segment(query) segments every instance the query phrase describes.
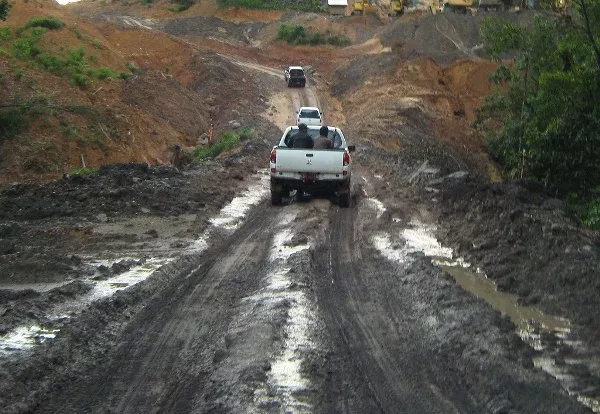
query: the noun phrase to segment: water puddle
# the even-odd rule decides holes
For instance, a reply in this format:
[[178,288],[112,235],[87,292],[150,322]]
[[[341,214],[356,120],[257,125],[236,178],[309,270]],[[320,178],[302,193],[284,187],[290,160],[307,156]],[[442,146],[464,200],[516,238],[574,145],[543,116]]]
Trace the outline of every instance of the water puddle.
[[233,230],[240,226],[249,210],[256,205],[260,203],[263,198],[270,192],[268,183],[271,177],[267,174],[267,169],[262,172],[252,177],[257,181],[251,185],[243,192],[241,196],[236,197],[227,205],[222,209],[217,217],[210,219],[212,226],[222,227],[226,229]]
[[[48,340],[52,340],[60,330],[51,328],[52,324],[68,319],[85,308],[92,302],[109,297],[116,292],[137,284],[146,279],[159,268],[175,259],[171,257],[154,257],[143,259],[137,259],[133,257],[124,257],[115,259],[86,258],[87,263],[99,270],[97,274],[102,274],[101,268],[110,271],[114,265],[122,262],[135,261],[140,263],[119,274],[103,278],[91,278],[79,279],[93,286],[91,290],[78,298],[51,308],[46,316],[49,326],[41,327],[36,325],[28,326],[19,326],[7,334],[0,337],[0,357],[8,355],[16,351],[25,351]],[[220,211],[218,215],[210,220],[212,226],[190,246],[177,251],[191,253],[199,253],[208,247],[211,231],[218,227],[233,230],[241,225],[249,210],[267,196],[269,175],[267,170],[263,170],[252,177],[254,181],[240,196],[236,197]],[[39,292],[46,292],[55,288],[68,285],[72,280],[53,283],[47,283],[12,285],[2,285],[1,288],[15,290],[33,289]],[[105,230],[110,233],[111,229],[108,224]],[[164,251],[165,256],[173,251]]]
[[573,374],[571,368],[581,366],[600,372],[600,361],[596,361],[586,356],[576,356],[559,364],[552,355],[556,355],[561,347],[568,347],[574,349],[584,349],[584,345],[570,339],[570,322],[566,319],[547,315],[534,307],[518,305],[517,295],[498,291],[494,282],[486,277],[482,271],[470,269],[471,265],[460,258],[455,258],[452,249],[443,247],[433,235],[436,228],[412,220],[410,226],[400,232],[400,239],[394,242],[388,233],[375,235],[372,240],[375,248],[388,260],[399,263],[410,263],[413,253],[420,252],[431,258],[433,263],[439,266],[449,273],[464,290],[483,299],[494,309],[509,317],[516,326],[520,337],[535,350],[540,351],[542,356],[534,358],[534,365],[556,378],[569,393],[595,412],[600,412],[599,388],[593,384],[583,390],[580,384],[582,379]]
[[16,329],[10,334],[0,337],[0,356],[16,351],[22,351],[27,350],[38,344],[54,339],[59,330],[55,329],[49,329],[35,325],[28,327],[20,327]]
[[284,329],[284,347],[281,353],[271,364],[271,369],[268,376],[269,389],[256,389],[255,398],[259,407],[269,406],[269,401],[273,401],[273,396],[277,399],[282,412],[307,413],[312,412],[312,408],[295,397],[297,393],[308,389],[310,385],[308,380],[302,375],[301,370],[305,352],[316,348],[309,336],[310,329],[314,324],[314,316],[311,310],[312,306],[303,291],[299,289],[290,276],[290,269],[286,264],[287,259],[293,254],[309,248],[308,244],[289,245],[294,235],[288,228],[275,235],[270,257],[271,262],[275,264],[275,268],[267,277],[267,286],[249,299],[256,301],[271,303],[265,310],[267,312],[284,304],[288,306],[286,325]]
[[[19,326],[5,335],[0,336],[0,357],[10,355],[17,351],[25,351],[48,340],[52,340],[59,333],[59,329],[55,329],[51,326],[68,319],[85,308],[92,302],[112,295],[118,291],[134,285],[146,279],[156,270],[174,259],[168,258],[150,258],[118,275],[109,277],[104,280],[81,279],[92,286],[91,290],[78,299],[59,304],[49,309],[46,317],[48,321],[46,325],[42,327],[37,325],[25,326]],[[135,259],[128,257],[112,261],[108,260],[91,260],[90,264],[98,268],[102,267],[110,268],[113,264]]]

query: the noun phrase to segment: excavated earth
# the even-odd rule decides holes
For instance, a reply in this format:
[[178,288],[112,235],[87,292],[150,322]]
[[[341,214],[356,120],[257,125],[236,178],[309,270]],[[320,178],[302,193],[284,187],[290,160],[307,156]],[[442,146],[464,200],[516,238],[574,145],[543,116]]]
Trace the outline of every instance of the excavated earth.
[[[122,54],[134,55],[133,38],[177,43],[195,51],[172,79],[150,70],[127,84],[130,105],[142,105],[157,117],[179,122],[178,129],[195,138],[209,118],[221,128],[253,127],[253,137],[213,160],[188,162],[180,170],[167,164],[143,162],[104,165],[95,175],[64,177],[46,184],[7,184],[0,194],[0,412],[244,412],[570,413],[600,411],[600,285],[599,236],[568,217],[563,203],[545,194],[542,186],[534,182],[497,182],[480,137],[467,127],[489,86],[486,80],[494,65],[483,58],[478,31],[480,16],[410,14],[384,24],[375,16],[331,17],[298,13],[228,11],[206,7],[211,13],[164,18],[157,10],[85,3],[72,9],[102,26],[106,39],[121,39]],[[351,208],[339,208],[335,198],[293,196],[281,206],[270,206],[267,164],[270,150],[292,118],[295,106],[320,105],[328,123],[340,126],[355,146]],[[293,47],[273,41],[279,22],[324,25],[352,37],[354,44],[344,49]],[[452,269],[462,269],[516,298],[515,310],[532,307],[559,322],[555,330],[532,317],[513,318],[480,295],[462,287]],[[307,90],[287,89],[280,74],[284,66],[299,63],[309,68]],[[163,91],[180,90],[185,110],[204,109],[212,115],[193,124],[193,114],[179,117],[177,107],[155,99]],[[517,22],[532,19],[525,13],[504,16]],[[140,280],[128,279],[135,271],[146,271]]]

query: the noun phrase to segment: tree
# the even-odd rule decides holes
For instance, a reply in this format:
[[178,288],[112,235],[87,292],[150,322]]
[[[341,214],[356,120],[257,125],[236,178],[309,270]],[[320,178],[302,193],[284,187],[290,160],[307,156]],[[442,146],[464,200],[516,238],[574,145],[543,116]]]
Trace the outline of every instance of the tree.
[[0,0],[0,20],[6,20],[10,7],[8,0]]
[[[530,29],[493,19],[487,19],[482,27],[485,48],[491,57],[501,63],[491,78],[498,86],[496,92],[488,98],[479,110],[476,125],[486,133],[489,150],[503,166],[505,175],[512,178],[532,177],[543,181],[555,194],[585,193],[600,185],[600,51],[598,47],[600,16],[600,0],[574,0],[580,15],[574,22],[564,21],[551,16],[539,14],[535,16]],[[511,58],[510,64],[506,63],[507,58]]]

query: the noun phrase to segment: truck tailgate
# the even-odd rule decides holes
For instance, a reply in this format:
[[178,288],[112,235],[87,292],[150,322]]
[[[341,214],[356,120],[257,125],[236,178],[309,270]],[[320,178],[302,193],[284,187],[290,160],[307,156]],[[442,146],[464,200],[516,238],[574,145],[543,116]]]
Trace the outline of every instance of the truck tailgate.
[[300,172],[323,173],[340,174],[343,170],[343,160],[344,150],[319,150],[295,149],[287,148],[283,149],[279,148],[277,152],[276,167],[278,172]]

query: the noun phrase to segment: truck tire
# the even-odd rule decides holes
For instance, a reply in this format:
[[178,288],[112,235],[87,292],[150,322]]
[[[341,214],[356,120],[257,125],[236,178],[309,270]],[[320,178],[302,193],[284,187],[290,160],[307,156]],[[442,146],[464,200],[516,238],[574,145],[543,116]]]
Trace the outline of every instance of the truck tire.
[[271,204],[274,205],[281,205],[282,203],[282,193],[279,191],[277,191],[271,190]]
[[349,191],[347,192],[341,193],[339,197],[339,206],[343,208],[348,208],[350,205],[350,193]]
[[340,189],[338,193],[339,199],[339,206],[343,208],[346,208],[350,206],[350,198],[351,193],[350,188],[350,181],[348,180],[346,184],[343,185]]

